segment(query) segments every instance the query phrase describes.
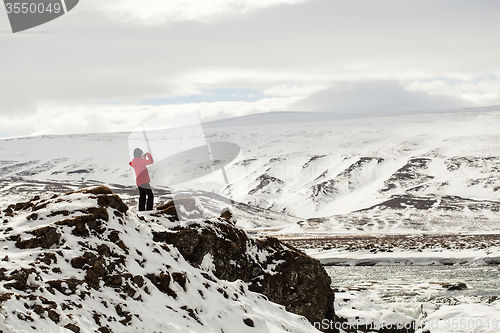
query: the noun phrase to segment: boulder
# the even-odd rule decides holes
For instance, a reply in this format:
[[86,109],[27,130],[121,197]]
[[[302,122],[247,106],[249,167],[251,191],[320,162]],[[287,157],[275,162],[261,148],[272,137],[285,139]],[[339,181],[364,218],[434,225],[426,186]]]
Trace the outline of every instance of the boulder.
[[196,267],[211,267],[211,271],[217,278],[231,281],[239,280],[249,283],[249,290],[264,294],[271,301],[285,306],[288,311],[304,316],[312,323],[319,323],[325,319],[330,320],[336,320],[333,307],[334,293],[330,285],[331,279],[318,261],[306,255],[302,252],[274,238],[257,239],[249,238],[245,232],[221,218],[221,219],[192,224],[187,227],[177,227],[174,232],[153,232],[154,241],[167,243],[176,247],[186,260]]

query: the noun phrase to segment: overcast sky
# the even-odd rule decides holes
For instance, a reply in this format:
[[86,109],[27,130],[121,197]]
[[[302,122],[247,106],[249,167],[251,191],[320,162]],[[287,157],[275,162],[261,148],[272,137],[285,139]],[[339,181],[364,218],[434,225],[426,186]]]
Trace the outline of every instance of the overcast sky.
[[385,111],[435,110],[500,104],[500,45],[498,41],[500,1],[426,0],[407,1],[397,0],[234,0],[82,0],[73,10],[56,20],[21,33],[12,34],[5,9],[0,7],[0,137],[54,133],[58,134],[131,130],[140,123],[161,114],[179,117],[184,110],[197,110],[204,120],[209,120],[270,111],[374,112]]

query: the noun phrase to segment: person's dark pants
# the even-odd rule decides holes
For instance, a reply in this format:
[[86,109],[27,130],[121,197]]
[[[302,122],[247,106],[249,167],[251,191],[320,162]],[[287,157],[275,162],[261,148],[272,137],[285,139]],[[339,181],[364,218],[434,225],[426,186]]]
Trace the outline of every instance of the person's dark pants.
[[[140,195],[139,200],[139,211],[152,210],[153,208],[153,204],[154,196],[149,183],[146,183],[139,186],[139,191]],[[147,197],[147,208],[146,205],[146,195]]]

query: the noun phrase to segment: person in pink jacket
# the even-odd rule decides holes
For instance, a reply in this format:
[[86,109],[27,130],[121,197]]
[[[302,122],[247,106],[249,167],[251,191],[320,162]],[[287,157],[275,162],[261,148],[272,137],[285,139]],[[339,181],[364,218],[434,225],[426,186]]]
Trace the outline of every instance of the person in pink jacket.
[[[139,189],[140,196],[139,201],[139,211],[152,210],[154,197],[150,184],[150,179],[148,170],[147,165],[153,164],[153,159],[150,153],[145,153],[139,148],[134,149],[134,159],[128,164],[134,169],[136,177],[136,183]],[[147,207],[146,204],[146,195],[147,197]]]

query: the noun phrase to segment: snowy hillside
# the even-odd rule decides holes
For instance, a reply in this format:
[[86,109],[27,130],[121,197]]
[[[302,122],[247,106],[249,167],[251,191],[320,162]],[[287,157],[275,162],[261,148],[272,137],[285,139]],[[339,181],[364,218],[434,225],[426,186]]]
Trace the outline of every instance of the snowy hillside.
[[[349,119],[334,119],[319,114],[287,113],[285,118],[275,113],[238,118],[206,124],[203,128],[206,140],[211,143],[227,142],[236,144],[241,150],[237,158],[225,167],[231,186],[225,186],[222,171],[209,172],[189,185],[199,190],[218,193],[254,207],[276,212],[275,219],[284,222],[298,222],[303,229],[316,230],[408,230],[439,231],[451,228],[470,230],[499,229],[500,179],[500,111],[473,111],[436,113]],[[26,180],[64,180],[83,181],[94,180],[106,183],[126,185],[132,189],[134,184],[133,172],[127,163],[131,159],[127,133],[64,136],[48,136],[0,141],[2,156],[0,174],[4,179],[19,178]],[[169,137],[166,133],[162,138],[167,156],[169,149]],[[186,161],[186,172],[194,172],[197,166]]]
[[[29,201],[10,205],[1,213],[3,221],[0,237],[1,254],[0,277],[0,332],[61,331],[65,328],[74,332],[289,332],[300,328],[300,332],[317,332],[305,318],[286,311],[285,307],[269,301],[262,295],[250,291],[256,283],[239,280],[217,278],[219,265],[248,265],[254,268],[242,273],[259,275],[258,284],[264,287],[268,280],[277,285],[269,290],[268,297],[273,298],[273,289],[279,290],[282,298],[295,288],[293,295],[299,304],[289,301],[285,304],[288,310],[302,312],[307,316],[309,310],[319,315],[325,314],[317,306],[327,306],[326,299],[333,303],[333,294],[330,290],[330,278],[317,262],[275,240],[267,243],[247,238],[244,233],[233,228],[231,222],[223,219],[191,221],[192,227],[173,221],[171,216],[161,211],[152,215],[139,216],[129,211],[127,206],[107,188],[101,187],[60,195],[38,196]],[[226,260],[215,259],[210,252],[204,253],[194,246],[203,259],[198,265],[188,262],[189,257],[180,254],[187,248],[178,248],[167,241],[167,237],[174,237],[183,230],[198,235],[196,227],[213,230],[212,242],[240,252],[225,251]],[[302,267],[318,267],[318,274],[289,270],[297,259]],[[279,281],[291,275],[296,281],[281,285]],[[231,238],[238,234],[243,243],[236,245]],[[229,260],[231,252],[239,256],[237,261]],[[233,266],[231,274],[238,276],[239,270]],[[285,262],[287,271],[280,271]]]

